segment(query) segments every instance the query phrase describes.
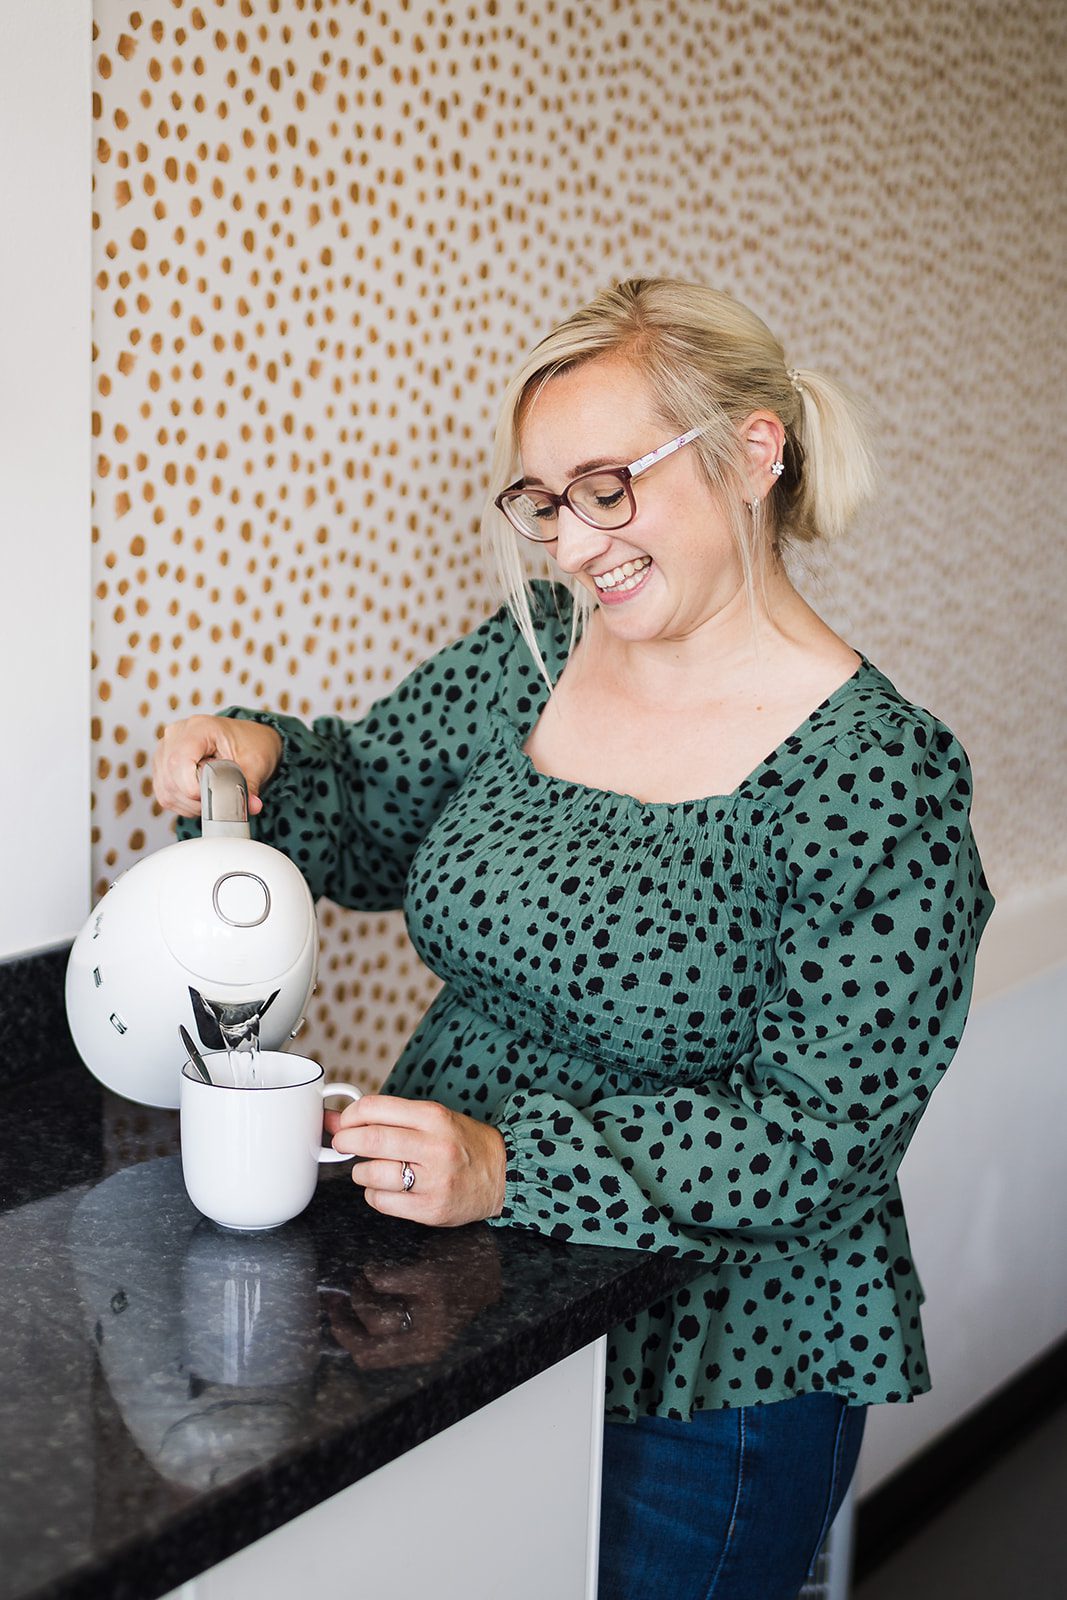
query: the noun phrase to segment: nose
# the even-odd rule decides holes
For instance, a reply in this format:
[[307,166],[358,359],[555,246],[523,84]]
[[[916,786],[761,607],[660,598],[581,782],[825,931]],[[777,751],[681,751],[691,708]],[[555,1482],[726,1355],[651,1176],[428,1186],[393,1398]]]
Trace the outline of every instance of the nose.
[[566,573],[575,573],[605,552],[609,547],[613,536],[611,531],[594,528],[580,518],[567,506],[561,506],[557,515],[557,534],[555,544],[554,561]]

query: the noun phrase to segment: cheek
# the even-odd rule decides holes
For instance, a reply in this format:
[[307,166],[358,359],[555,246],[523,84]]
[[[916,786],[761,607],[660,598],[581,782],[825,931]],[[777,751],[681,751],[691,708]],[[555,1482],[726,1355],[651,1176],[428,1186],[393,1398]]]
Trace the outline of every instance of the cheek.
[[716,587],[725,584],[734,587],[743,575],[743,566],[729,531],[713,523],[695,524],[692,520],[667,527],[655,541],[649,540],[648,552],[667,577],[680,582],[683,587],[691,587],[695,596],[710,584]]

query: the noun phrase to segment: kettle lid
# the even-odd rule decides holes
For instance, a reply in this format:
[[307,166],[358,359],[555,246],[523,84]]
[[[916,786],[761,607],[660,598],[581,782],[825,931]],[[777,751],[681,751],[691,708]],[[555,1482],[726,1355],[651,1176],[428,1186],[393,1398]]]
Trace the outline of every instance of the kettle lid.
[[165,851],[167,870],[158,879],[158,909],[161,932],[172,955],[190,975],[212,984],[248,985],[281,976],[298,963],[315,928],[314,906],[307,884],[296,866],[279,851],[259,841],[237,837],[204,837],[179,843]]

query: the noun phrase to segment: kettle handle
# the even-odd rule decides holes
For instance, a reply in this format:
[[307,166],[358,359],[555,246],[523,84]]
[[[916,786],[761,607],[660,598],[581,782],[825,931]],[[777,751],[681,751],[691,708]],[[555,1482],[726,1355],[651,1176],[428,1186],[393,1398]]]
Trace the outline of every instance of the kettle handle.
[[238,764],[228,760],[206,760],[200,764],[200,784],[202,831],[203,837],[250,837],[247,782]]

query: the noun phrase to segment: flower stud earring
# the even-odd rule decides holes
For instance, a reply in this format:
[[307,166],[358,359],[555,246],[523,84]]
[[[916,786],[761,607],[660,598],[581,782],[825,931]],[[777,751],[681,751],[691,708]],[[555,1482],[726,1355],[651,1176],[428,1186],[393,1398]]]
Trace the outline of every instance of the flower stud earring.
[[783,461],[779,459],[773,462],[769,470],[776,480],[782,475],[785,469]]

